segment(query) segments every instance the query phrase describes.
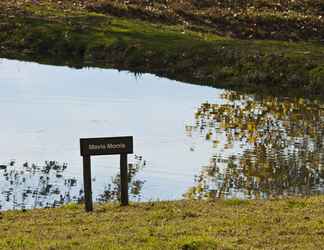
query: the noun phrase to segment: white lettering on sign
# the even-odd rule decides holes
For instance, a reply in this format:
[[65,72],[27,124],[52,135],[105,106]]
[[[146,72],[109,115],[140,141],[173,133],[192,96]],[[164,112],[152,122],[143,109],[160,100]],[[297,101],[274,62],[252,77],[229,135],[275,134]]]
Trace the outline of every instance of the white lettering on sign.
[[106,149],[106,145],[104,144],[95,145],[93,144],[89,144],[89,150],[105,150]]
[[118,144],[89,144],[89,150],[98,150],[115,149],[125,149],[126,147],[126,145],[122,143]]
[[122,148],[122,149],[126,148],[126,145],[121,143],[119,144],[107,144],[107,148],[110,149],[116,149],[119,148],[117,149]]

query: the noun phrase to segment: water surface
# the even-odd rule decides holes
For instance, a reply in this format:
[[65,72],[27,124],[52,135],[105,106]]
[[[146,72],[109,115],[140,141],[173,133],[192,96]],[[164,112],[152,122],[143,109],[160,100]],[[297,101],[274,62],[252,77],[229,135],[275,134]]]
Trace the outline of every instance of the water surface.
[[[147,74],[139,75],[113,70],[90,68],[78,70],[65,67],[49,66],[4,59],[0,61],[0,193],[0,209],[48,207],[82,199],[82,161],[79,150],[79,137],[134,136],[134,154],[129,158],[131,200],[165,200],[186,198],[195,199],[241,198],[246,199],[281,197],[295,195],[315,195],[324,193],[324,104],[320,101],[303,98],[293,98],[247,95],[229,91],[181,83]],[[117,200],[119,193],[119,156],[101,156],[93,158],[93,184],[94,198],[98,201]]]
[[191,135],[196,134],[204,135],[214,148],[214,152],[210,159],[210,163],[203,167],[196,179],[196,185],[190,188],[186,194],[190,198],[266,198],[299,195],[315,195],[324,193],[324,104],[315,100],[308,100],[303,98],[265,97],[251,96],[230,91],[226,91],[221,95],[225,102],[221,104],[211,103],[203,103],[196,113],[196,124],[187,128]]
[[[133,73],[91,68],[79,70],[63,67],[49,66],[3,59],[0,62],[0,114],[1,118],[0,129],[0,164],[7,164],[11,161],[15,161],[15,168],[21,167],[25,162],[43,167],[45,161],[56,161],[60,165],[65,163],[69,166],[64,172],[66,178],[77,178],[82,188],[82,161],[79,150],[79,138],[129,135],[134,136],[134,153],[145,160],[145,169],[139,173],[138,179],[146,180],[141,195],[141,200],[172,199],[181,198],[187,187],[194,184],[193,175],[199,171],[200,166],[207,163],[212,150],[203,139],[194,141],[185,135],[185,124],[192,121],[194,112],[202,102],[214,100],[222,90],[176,82],[146,74],[137,77]],[[119,170],[118,156],[93,158],[94,196],[101,194]],[[200,145],[195,151],[190,150],[197,145]],[[132,156],[130,162],[137,162]]]

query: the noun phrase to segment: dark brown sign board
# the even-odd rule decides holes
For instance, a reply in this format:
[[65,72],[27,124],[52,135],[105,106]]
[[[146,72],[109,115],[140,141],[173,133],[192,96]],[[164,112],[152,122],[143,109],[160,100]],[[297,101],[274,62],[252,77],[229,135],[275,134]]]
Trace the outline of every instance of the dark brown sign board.
[[80,148],[81,156],[102,155],[126,154],[132,154],[133,152],[133,137],[106,137],[102,138],[84,138],[80,139]]
[[91,138],[80,138],[80,152],[83,159],[83,170],[84,182],[85,204],[85,209],[88,213],[93,210],[92,197],[91,172],[91,156],[102,155],[113,155],[120,154],[120,169],[121,205],[128,205],[128,181],[127,158],[127,154],[133,154],[133,137],[128,136],[126,137],[113,137]]

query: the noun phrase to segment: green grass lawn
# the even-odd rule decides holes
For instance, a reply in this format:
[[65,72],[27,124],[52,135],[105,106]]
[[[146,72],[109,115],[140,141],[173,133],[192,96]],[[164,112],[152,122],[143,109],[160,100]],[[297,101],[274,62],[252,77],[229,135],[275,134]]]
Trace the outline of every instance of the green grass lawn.
[[299,198],[265,201],[242,201],[238,200],[200,201],[183,201],[161,202],[134,203],[127,207],[121,207],[117,204],[110,204],[96,205],[93,213],[85,213],[83,206],[71,204],[61,208],[1,212],[0,217],[0,249],[7,249],[304,249],[322,249],[324,242],[324,196],[308,198]]

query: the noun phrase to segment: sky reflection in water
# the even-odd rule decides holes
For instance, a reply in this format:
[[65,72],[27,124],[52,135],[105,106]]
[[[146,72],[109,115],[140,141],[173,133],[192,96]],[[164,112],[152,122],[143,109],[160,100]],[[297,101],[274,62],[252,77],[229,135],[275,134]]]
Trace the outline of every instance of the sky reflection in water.
[[[61,166],[66,162],[68,167],[64,169],[64,177],[57,178],[55,171],[51,179],[54,183],[61,182],[61,196],[51,199],[52,203],[42,199],[42,204],[36,205],[35,196],[30,197],[29,206],[53,206],[71,200],[78,200],[82,198],[82,160],[79,153],[79,137],[92,137],[134,135],[135,153],[130,159],[130,192],[133,200],[178,199],[184,197],[196,199],[207,198],[265,198],[289,195],[306,195],[322,193],[324,184],[323,155],[324,112],[323,103],[302,99],[260,98],[211,88],[185,84],[145,74],[136,78],[130,73],[113,70],[93,69],[76,70],[65,67],[48,66],[2,59],[0,63],[0,113],[1,117],[0,130],[0,164],[25,175],[30,172],[24,170],[24,163],[39,167],[39,172],[29,179],[39,184],[44,177],[46,181],[49,174],[41,170],[53,159],[54,166]],[[119,156],[101,157],[93,158],[93,185],[94,195],[98,201],[117,200],[119,187]],[[14,189],[12,185],[0,184],[4,204],[8,188]],[[75,180],[72,194],[67,193],[73,189],[64,187],[65,180]],[[13,195],[8,206],[15,207]],[[46,191],[52,192],[56,184],[48,183],[52,187]],[[35,192],[40,194],[42,190],[38,185]],[[24,208],[17,203],[16,208]],[[20,185],[15,191],[22,190]],[[10,167],[10,161],[16,162]],[[10,172],[14,177],[17,172]]]
[[[114,70],[92,69],[77,70],[64,67],[49,66],[3,59],[0,62],[0,113],[1,117],[0,130],[0,164],[15,160],[17,166],[22,166],[26,161],[30,164],[43,165],[45,161],[54,160],[61,164],[67,162],[68,168],[64,171],[67,178],[76,178],[82,181],[82,161],[79,151],[79,137],[88,137],[117,136],[130,135],[134,136],[134,152],[144,158],[147,163],[145,170],[139,173],[139,177],[146,180],[142,193],[142,200],[159,199],[171,199],[180,198],[189,186],[194,184],[193,177],[199,170],[201,166],[207,163],[212,150],[203,138],[193,139],[186,136],[184,129],[186,123],[191,123],[193,119],[193,114],[202,102],[214,100],[220,94],[221,90],[181,83],[145,74],[136,79],[133,74]],[[119,170],[119,156],[93,157],[93,175],[95,179],[93,184],[95,195],[101,194]],[[130,159],[131,164],[136,161],[133,155]],[[189,149],[196,147],[194,151]]]

